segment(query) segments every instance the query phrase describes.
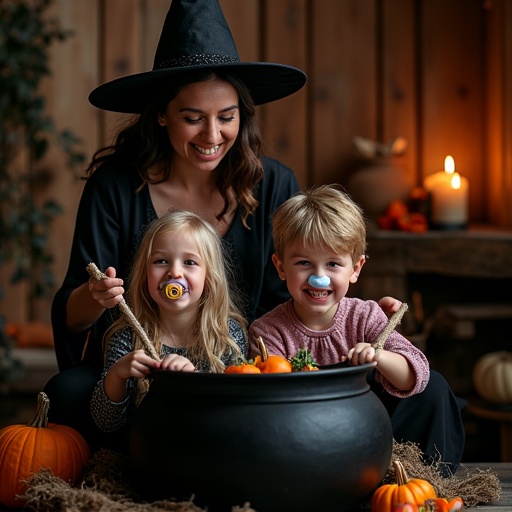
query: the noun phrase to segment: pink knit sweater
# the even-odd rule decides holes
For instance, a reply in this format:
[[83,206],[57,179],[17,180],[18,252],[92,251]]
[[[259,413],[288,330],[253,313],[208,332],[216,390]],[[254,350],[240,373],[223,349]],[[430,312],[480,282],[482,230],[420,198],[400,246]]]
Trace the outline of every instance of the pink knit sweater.
[[[261,336],[270,354],[277,354],[289,358],[293,357],[300,348],[308,348],[316,362],[320,365],[339,364],[342,355],[346,355],[351,348],[358,342],[374,343],[387,323],[387,316],[375,301],[364,301],[360,299],[345,297],[340,303],[332,323],[327,329],[320,331],[310,330],[300,322],[293,309],[293,299],[278,306],[252,323],[249,334],[249,357],[254,358],[258,353],[256,339]],[[430,372],[428,360],[422,352],[403,336],[394,330],[385,342],[384,349],[401,354],[407,359],[416,376],[416,383],[412,390],[406,392],[395,389],[376,369],[376,377],[390,394],[400,397],[406,397],[423,391],[429,379]]]

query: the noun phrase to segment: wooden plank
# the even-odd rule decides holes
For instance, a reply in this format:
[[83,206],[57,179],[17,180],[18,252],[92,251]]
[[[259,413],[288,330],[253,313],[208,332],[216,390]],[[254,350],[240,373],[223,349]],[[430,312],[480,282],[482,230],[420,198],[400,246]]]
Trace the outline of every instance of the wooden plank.
[[414,185],[421,185],[421,179],[419,146],[418,105],[419,95],[417,79],[418,69],[418,62],[416,58],[418,50],[416,34],[416,14],[415,3],[408,0],[385,0],[382,4],[382,39],[379,43],[381,53],[379,59],[382,76],[382,85],[381,104],[379,108],[382,119],[382,126],[380,130],[380,137],[383,143],[401,135],[406,138],[408,143],[405,155],[399,158],[396,163],[403,169],[409,181]]
[[502,186],[501,193],[500,202],[503,206],[503,215],[501,225],[512,230],[512,201],[509,200],[512,196],[512,148],[509,141],[512,140],[512,96],[510,92],[512,88],[512,5],[507,1],[503,1],[503,18],[504,50],[503,65],[504,74],[503,91],[504,97],[503,108],[505,117],[503,135],[504,165],[502,171],[502,178],[500,182]]
[[311,51],[309,92],[311,96],[311,161],[313,182],[317,184],[346,181],[347,167],[353,156],[352,138],[356,135],[374,139],[377,135],[376,42],[376,21],[375,2],[371,0],[315,0],[311,5]]
[[141,55],[140,71],[148,71],[152,69],[156,50],[166,16],[170,6],[170,0],[144,0],[142,7],[141,34],[141,38],[139,42]]
[[471,222],[483,222],[483,199],[485,164],[482,140],[484,136],[483,92],[484,88],[483,47],[484,37],[481,0],[432,0],[428,2],[421,2],[422,62],[422,141],[423,169],[425,176],[444,169],[444,159],[448,154],[454,157],[457,172],[469,179],[470,210],[469,215]]
[[[293,169],[301,186],[311,185],[311,177],[307,175],[308,152],[307,107],[307,93],[306,87],[291,96],[261,107],[263,114],[263,130],[266,153],[279,160]],[[264,60],[294,66],[306,70],[306,56],[307,50],[306,31],[307,13],[305,0],[283,0],[279,2],[271,1],[266,3],[264,22]]]
[[[100,57],[100,63],[102,72],[101,82],[107,82],[119,77],[142,71],[142,60],[141,41],[144,41],[141,25],[142,0],[110,0],[103,3],[104,7],[102,26],[103,32],[101,36],[102,46],[102,53]],[[101,115],[102,121],[102,130],[101,139],[98,146],[112,143],[113,139],[117,134],[120,125],[126,122],[127,115],[103,111]]]
[[505,50],[503,43],[505,36],[503,29],[504,12],[505,6],[503,1],[497,0],[487,12],[487,23],[486,82],[487,90],[494,92],[486,97],[486,106],[487,120],[486,125],[486,143],[487,147],[486,160],[488,181],[486,195],[486,207],[487,219],[496,224],[501,224],[504,219],[504,205],[501,197],[502,191],[502,176],[504,165],[504,117],[505,113],[503,108],[505,91],[502,86],[504,78],[503,62],[505,58]]
[[[75,33],[63,43],[55,44],[51,54],[51,67],[54,72],[49,82],[48,101],[49,110],[56,120],[59,129],[69,128],[81,139],[82,143],[80,148],[88,160],[96,149],[99,131],[97,110],[87,100],[89,93],[98,83],[98,69],[97,62],[99,29],[98,25],[99,1],[95,0],[85,3],[60,0],[55,3],[56,13],[63,27],[70,29]],[[74,221],[84,183],[80,178],[84,175],[85,164],[74,173],[67,169],[63,153],[54,149],[49,155],[44,165],[52,171],[52,188],[47,193],[47,198],[54,198],[63,206],[64,214],[56,218],[52,231],[50,246],[55,259],[53,267],[57,285],[60,286],[67,268],[74,229]],[[45,310],[44,319],[49,321],[50,300],[47,300]]]
[[[97,144],[97,117],[93,107],[88,104],[87,97],[91,89],[97,82],[97,63],[98,33],[97,28],[98,0],[87,2],[68,2],[64,0],[57,0],[52,4],[48,15],[57,18],[62,29],[73,31],[73,35],[62,42],[56,42],[50,47],[49,58],[50,76],[43,81],[41,90],[46,100],[47,113],[53,118],[58,130],[69,129],[82,140],[81,150],[89,157]],[[55,261],[52,267],[57,287],[62,281],[67,267],[76,211],[83,186],[83,182],[67,168],[64,153],[54,145],[37,167],[47,172],[49,183],[35,191],[36,201],[56,200],[65,212],[56,218],[53,224],[48,249],[53,256]],[[50,323],[51,296],[37,300],[28,296],[27,282],[6,289],[8,300],[0,302],[0,310],[10,322],[36,320]],[[78,174],[82,174],[82,170],[77,170]]]
[[222,10],[230,28],[237,47],[238,53],[241,61],[258,61],[262,59],[261,50],[261,29],[260,6],[261,0],[245,0],[241,2],[238,0],[219,0]]

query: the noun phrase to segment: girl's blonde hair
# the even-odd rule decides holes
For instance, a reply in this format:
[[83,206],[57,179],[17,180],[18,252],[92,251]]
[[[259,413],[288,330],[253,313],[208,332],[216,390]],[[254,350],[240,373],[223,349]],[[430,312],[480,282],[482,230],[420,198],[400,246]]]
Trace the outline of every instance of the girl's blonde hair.
[[279,258],[283,259],[285,249],[287,245],[297,242],[301,243],[306,247],[314,247],[320,250],[325,249],[338,253],[350,254],[354,263],[366,253],[366,222],[361,208],[338,185],[325,185],[300,192],[287,200],[275,211],[272,220],[275,251]]
[[[235,358],[242,356],[240,348],[229,335],[228,318],[235,319],[246,332],[246,321],[235,303],[235,297],[230,290],[229,270],[226,264],[221,241],[212,226],[195,214],[187,211],[171,211],[151,223],[142,240],[133,264],[126,299],[134,314],[154,344],[157,352],[161,353],[161,338],[163,326],[159,319],[159,308],[151,296],[147,284],[147,270],[155,239],[162,236],[172,236],[176,233],[185,231],[195,239],[201,257],[206,266],[204,291],[199,303],[198,316],[189,333],[188,355],[194,364],[203,361],[209,361],[212,372],[223,372],[224,365],[221,359],[223,355],[235,354]],[[114,332],[129,324],[122,315],[108,330],[105,337],[107,343]],[[140,339],[135,334],[134,350],[143,347]]]

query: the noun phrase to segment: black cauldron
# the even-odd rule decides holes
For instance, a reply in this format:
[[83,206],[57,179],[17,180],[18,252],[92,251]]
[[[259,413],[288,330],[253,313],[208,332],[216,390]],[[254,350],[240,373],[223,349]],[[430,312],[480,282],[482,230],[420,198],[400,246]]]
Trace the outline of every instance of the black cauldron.
[[328,367],[317,371],[282,374],[228,374],[155,372],[150,390],[138,408],[130,435],[130,454],[137,490],[148,499],[189,499],[194,495],[194,503],[211,511],[229,512],[234,505],[242,506],[247,501],[257,512],[286,512],[347,511],[362,504],[382,481],[390,461],[392,450],[392,429],[387,411],[367,384],[366,375],[374,366],[369,364],[353,367]]

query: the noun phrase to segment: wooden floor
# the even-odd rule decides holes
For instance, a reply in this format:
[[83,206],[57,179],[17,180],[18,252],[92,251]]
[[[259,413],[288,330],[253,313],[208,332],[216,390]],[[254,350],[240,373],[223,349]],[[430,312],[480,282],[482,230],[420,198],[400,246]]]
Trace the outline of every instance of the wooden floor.
[[[469,508],[468,510],[478,512],[512,512],[512,462],[502,463],[484,463],[481,462],[477,463],[462,463],[468,470],[472,470],[478,468],[482,470],[490,469],[496,472],[502,486],[502,494],[499,501],[497,503],[487,504]],[[464,471],[464,469],[460,467],[459,471]]]

